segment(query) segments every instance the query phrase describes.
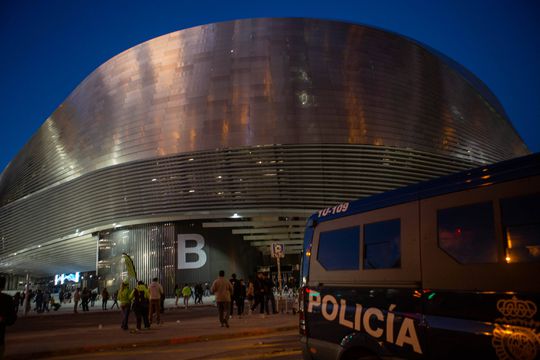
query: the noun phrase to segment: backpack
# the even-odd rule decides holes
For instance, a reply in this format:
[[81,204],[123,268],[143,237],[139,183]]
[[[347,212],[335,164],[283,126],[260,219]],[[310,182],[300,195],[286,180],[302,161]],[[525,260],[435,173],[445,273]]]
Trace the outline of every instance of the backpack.
[[139,305],[145,305],[148,303],[148,299],[145,296],[145,292],[140,290],[136,288],[134,291],[134,304]]

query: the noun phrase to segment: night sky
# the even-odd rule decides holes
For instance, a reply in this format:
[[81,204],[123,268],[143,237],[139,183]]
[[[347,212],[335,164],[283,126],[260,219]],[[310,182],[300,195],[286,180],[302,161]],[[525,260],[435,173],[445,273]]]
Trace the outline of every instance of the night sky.
[[370,25],[400,33],[431,46],[462,64],[483,80],[501,101],[516,129],[533,152],[540,152],[540,2],[533,0],[459,0],[415,1],[411,0],[287,1],[237,1],[231,0],[215,1],[197,0],[149,1],[1,0],[0,5],[0,120],[1,127],[0,170],[17,154],[42,124],[86,76],[103,63],[121,52],[140,43],[161,35],[190,27],[214,22],[253,17],[307,17],[339,20]]

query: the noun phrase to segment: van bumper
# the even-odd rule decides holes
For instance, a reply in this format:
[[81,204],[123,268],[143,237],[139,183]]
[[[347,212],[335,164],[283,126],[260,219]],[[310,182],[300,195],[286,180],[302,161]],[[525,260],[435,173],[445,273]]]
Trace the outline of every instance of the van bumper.
[[341,346],[339,345],[328,342],[302,336],[300,340],[302,351],[302,355],[304,360],[339,360],[343,350]]

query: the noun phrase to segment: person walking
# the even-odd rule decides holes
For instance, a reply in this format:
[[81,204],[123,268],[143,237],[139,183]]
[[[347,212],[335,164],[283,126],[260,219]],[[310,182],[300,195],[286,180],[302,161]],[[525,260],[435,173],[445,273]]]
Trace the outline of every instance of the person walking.
[[17,314],[20,304],[21,293],[20,292],[16,292],[14,296],[13,295],[13,300],[15,308],[15,311]]
[[102,291],[101,298],[102,296],[102,310],[107,310],[107,303],[109,299],[109,294],[106,287]]
[[27,316],[31,309],[31,301],[33,294],[32,296],[32,291],[29,286],[30,285],[26,285],[24,293],[22,297],[21,296],[23,309],[24,316]]
[[81,300],[82,310],[85,311],[89,311],[89,306],[88,306],[90,299],[91,294],[89,289],[86,287],[84,287],[81,294]]
[[224,278],[225,274],[223,270],[219,270],[219,277],[212,283],[211,290],[214,294],[218,309],[218,314],[221,327],[225,326],[229,329],[229,322],[228,324],[231,297],[233,290],[231,283],[226,279]]
[[192,292],[191,287],[187,284],[186,283],[182,289],[182,294],[183,298],[184,308],[187,309],[189,304],[189,300],[192,294]]
[[111,311],[113,309],[116,304],[117,309],[119,308],[118,301],[118,289],[113,293],[112,297],[113,303],[111,307]]
[[34,309],[34,311],[38,312],[39,313],[43,312],[43,292],[40,290],[42,289],[38,289],[35,296],[35,300],[34,300],[36,305]]
[[230,307],[230,315],[231,317],[234,313],[234,305],[237,299],[237,295],[235,292],[235,288],[238,289],[238,283],[237,276],[234,272],[231,276],[231,280],[230,278],[229,281],[231,284],[233,288]]
[[94,307],[95,303],[97,299],[98,294],[97,290],[94,290],[90,291],[90,296],[89,298],[90,302],[90,306],[93,307]]
[[181,290],[178,284],[175,284],[174,292],[175,298],[175,307],[178,307],[178,302],[181,295]]
[[264,278],[264,300],[266,312],[266,314],[269,314],[270,310],[270,306],[269,306],[268,302],[270,302],[272,311],[273,314],[277,314],[275,297],[274,296],[274,289],[275,285],[271,278],[269,274],[267,273]]
[[78,304],[81,298],[80,291],[80,290],[81,289],[77,288],[74,293],[73,295],[74,309],[74,313],[78,313]]
[[42,309],[43,307],[43,312],[49,312],[49,306],[51,295],[49,291],[50,290],[45,290],[43,294],[43,302]]
[[4,290],[6,282],[6,277],[0,277],[0,358],[4,358],[5,346],[5,337],[6,327],[14,324],[17,318],[17,314],[15,310],[15,305],[12,297],[2,292]]
[[149,315],[150,325],[153,321],[153,313],[156,312],[156,320],[157,324],[161,324],[160,315],[161,311],[160,307],[161,303],[161,298],[164,293],[163,288],[159,282],[157,277],[152,279],[152,281],[148,288],[149,292],[150,305],[149,306]]
[[254,283],[251,277],[248,281],[247,292],[246,290],[246,295],[248,302],[248,306],[249,314],[251,314],[252,310],[251,311],[254,301],[254,296],[255,292],[254,287]]
[[244,312],[245,301],[246,297],[246,287],[243,279],[240,279],[237,284],[238,288],[239,289],[233,289],[234,293],[237,293],[236,300],[237,307],[238,317],[241,318]]
[[163,314],[165,310],[165,301],[166,297],[164,292],[162,292],[160,299],[160,313]]
[[149,312],[149,291],[143,281],[139,281],[137,287],[133,291],[133,309],[135,313],[136,317],[136,329],[140,331],[141,329],[141,320],[143,320],[145,329],[150,329],[150,324],[148,316]]
[[254,303],[251,308],[251,313],[255,310],[258,305],[260,305],[260,314],[264,314],[265,297],[264,280],[264,276],[262,272],[258,272],[260,273],[257,273],[257,277],[254,282]]
[[203,304],[202,297],[203,299],[203,291],[204,291],[201,283],[197,283],[195,286],[194,293],[195,291],[195,304]]
[[132,294],[130,290],[128,280],[124,280],[121,285],[120,289],[118,293],[118,300],[120,303],[120,308],[122,312],[122,319],[121,328],[124,330],[128,330],[128,322],[131,305],[132,299]]

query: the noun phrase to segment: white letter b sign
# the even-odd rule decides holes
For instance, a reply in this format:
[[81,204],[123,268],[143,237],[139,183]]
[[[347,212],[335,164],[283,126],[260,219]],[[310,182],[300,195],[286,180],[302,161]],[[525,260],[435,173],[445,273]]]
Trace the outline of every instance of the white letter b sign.
[[[178,234],[177,238],[178,240],[178,269],[196,269],[200,268],[205,265],[207,260],[207,256],[203,248],[205,244],[205,241],[203,236],[199,234]],[[199,258],[195,261],[187,261],[187,254],[195,254]],[[197,243],[195,244],[197,245],[188,247],[186,245],[188,241]]]

